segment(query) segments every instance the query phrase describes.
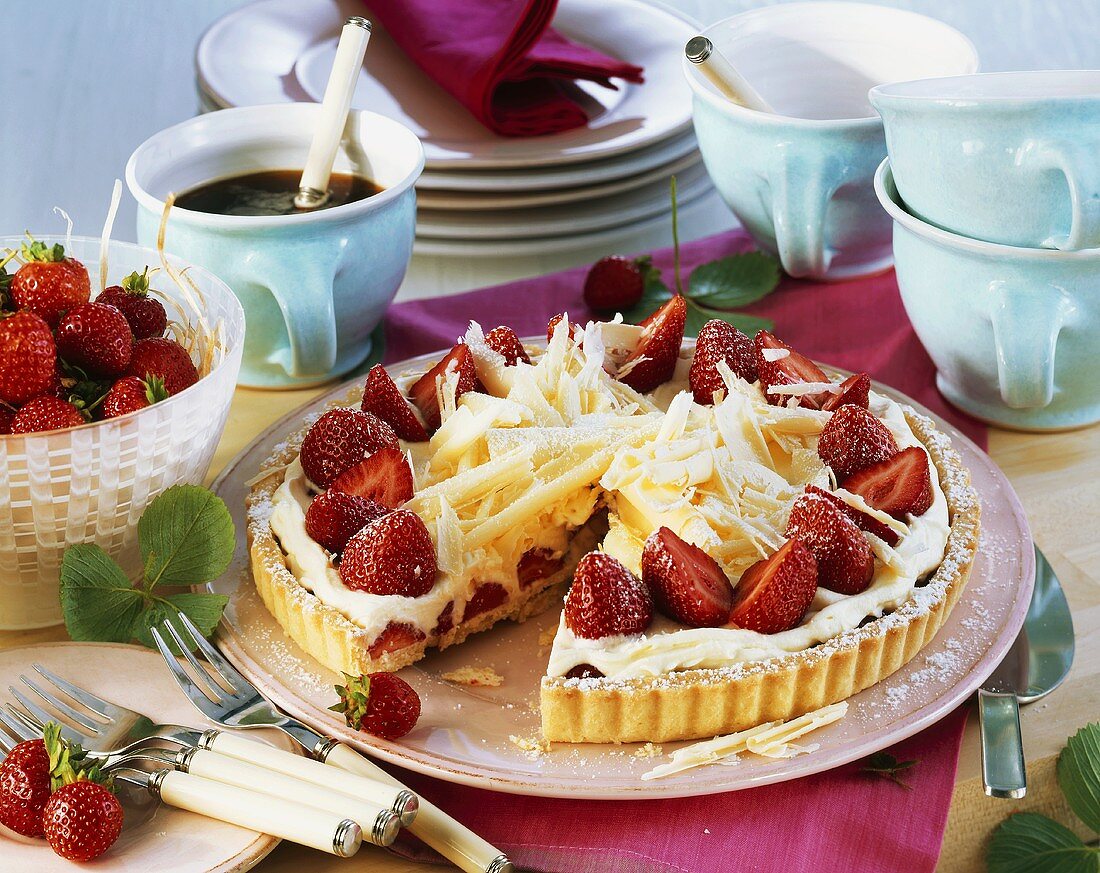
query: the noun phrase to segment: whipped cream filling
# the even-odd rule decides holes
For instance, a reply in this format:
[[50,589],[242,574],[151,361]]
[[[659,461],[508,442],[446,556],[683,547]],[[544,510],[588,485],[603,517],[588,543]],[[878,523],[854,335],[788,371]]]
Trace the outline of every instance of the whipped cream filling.
[[[655,676],[677,670],[724,667],[741,662],[759,661],[803,650],[857,627],[866,617],[877,617],[898,607],[910,597],[919,580],[934,571],[943,560],[949,531],[948,503],[932,467],[933,504],[925,514],[907,519],[907,531],[893,550],[875,537],[868,537],[877,557],[875,578],[868,590],[856,595],[842,595],[819,587],[804,621],[795,628],[772,635],[739,628],[686,628],[658,613],[647,633],[590,640],[575,636],[565,624],[563,614],[552,649],[546,675],[561,676],[577,665],[589,664],[611,678],[628,679]],[[923,447],[910,428],[898,403],[873,393],[870,408],[892,433],[900,448]],[[639,539],[615,525],[603,547],[637,572],[640,555]]]
[[493,549],[477,549],[464,556],[463,566],[454,574],[440,572],[432,589],[422,596],[381,595],[345,587],[328,551],[311,538],[305,529],[305,515],[313,496],[300,460],[296,458],[286,469],[284,481],[273,496],[270,526],[280,543],[289,570],[305,588],[363,629],[364,637],[371,642],[391,623],[408,624],[430,635],[447,604],[454,601],[453,617],[456,625],[461,622],[466,604],[478,585],[485,582],[499,582],[510,595],[520,588],[516,568],[520,555],[530,548],[546,549],[556,555],[564,554],[569,542],[569,522],[564,513],[574,507],[565,507],[554,524],[539,525],[513,539],[516,555]]

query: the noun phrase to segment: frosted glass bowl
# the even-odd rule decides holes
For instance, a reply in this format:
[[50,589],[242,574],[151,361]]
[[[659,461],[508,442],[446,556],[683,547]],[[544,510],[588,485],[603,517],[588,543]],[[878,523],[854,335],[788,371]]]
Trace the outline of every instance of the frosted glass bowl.
[[[74,543],[97,542],[135,579],[141,568],[136,525],[148,502],[173,484],[203,482],[225,425],[240,366],[244,335],[244,314],[229,286],[207,271],[169,257],[173,270],[185,270],[193,285],[185,292],[160,270],[152,278],[152,287],[179,306],[166,305],[170,320],[203,331],[204,339],[195,350],[196,358],[208,357],[209,370],[195,385],[155,405],[119,418],[41,434],[0,436],[0,630],[46,627],[60,622],[59,573],[64,549]],[[107,285],[117,284],[130,272],[161,265],[157,251],[112,241],[107,249]],[[59,242],[89,269],[94,296],[100,288],[100,239],[84,237],[38,237],[48,244]],[[25,237],[0,237],[0,250],[18,247]]]

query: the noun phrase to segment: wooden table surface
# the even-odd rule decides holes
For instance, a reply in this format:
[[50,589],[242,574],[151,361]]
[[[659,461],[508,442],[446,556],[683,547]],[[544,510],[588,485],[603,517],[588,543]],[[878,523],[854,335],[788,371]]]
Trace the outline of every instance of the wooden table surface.
[[[1021,809],[1049,814],[1086,836],[1063,800],[1054,777],[1054,762],[1067,737],[1085,724],[1100,717],[1100,536],[1100,426],[1068,433],[1035,435],[991,429],[989,452],[1007,474],[1027,510],[1036,541],[1047,556],[1066,590],[1077,630],[1077,656],[1065,685],[1047,698],[1023,710],[1023,733],[1028,765],[1029,792],[1021,802],[985,798],[980,779],[976,713],[971,717],[965,736],[939,870],[943,873],[969,873],[983,869],[984,839],[1007,814]],[[227,428],[214,460],[210,478],[267,425],[319,393],[320,389],[274,392],[238,389]],[[289,873],[307,868],[316,873],[347,869],[338,860],[284,843],[258,866],[265,873]],[[405,873],[436,869],[398,859],[369,845],[360,852],[376,873]],[[0,632],[0,648],[66,639],[63,627],[23,632]]]

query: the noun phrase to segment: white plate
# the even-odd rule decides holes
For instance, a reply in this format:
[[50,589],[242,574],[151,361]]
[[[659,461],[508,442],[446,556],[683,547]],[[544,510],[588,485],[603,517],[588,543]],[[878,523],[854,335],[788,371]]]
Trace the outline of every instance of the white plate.
[[[586,127],[541,137],[515,138],[497,136],[482,126],[461,105],[410,61],[376,24],[352,105],[386,114],[411,128],[424,142],[427,167],[492,168],[569,163],[624,153],[685,131],[691,124],[691,96],[679,65],[684,42],[697,32],[695,23],[683,16],[638,0],[563,0],[552,23],[563,35],[644,67],[646,82],[638,86],[617,81],[619,91],[581,82],[591,120]],[[196,65],[202,88],[221,106],[235,106],[319,99],[327,79],[340,27],[348,14],[364,14],[364,5],[356,0],[260,0],[219,19],[203,36],[196,51]]]
[[[622,799],[706,795],[788,780],[840,766],[891,745],[936,722],[964,701],[994,669],[1014,640],[1028,608],[1034,576],[1034,552],[1025,514],[1007,479],[987,455],[943,419],[936,422],[960,452],[983,503],[983,543],[964,593],[935,639],[910,662],[887,679],[850,698],[847,717],[814,733],[814,753],[780,761],[746,756],[734,766],[710,765],[649,782],[639,778],[661,760],[634,756],[637,745],[556,745],[545,755],[526,754],[509,740],[510,736],[529,738],[539,734],[538,689],[550,649],[538,644],[542,630],[557,626],[557,610],[551,609],[519,626],[507,621],[452,648],[432,654],[400,674],[416,688],[424,704],[418,727],[400,741],[388,742],[350,729],[326,708],[334,702],[333,684],[339,679],[291,643],[262,604],[251,582],[245,528],[246,483],[278,444],[301,427],[305,415],[347,395],[351,383],[338,387],[272,425],[226,467],[214,486],[230,508],[237,526],[238,546],[231,568],[211,586],[231,598],[216,640],[228,657],[276,703],[320,729],[383,759],[449,781],[498,791],[541,796]],[[468,665],[493,666],[505,679],[499,688],[472,688],[448,684],[441,674]],[[393,365],[391,371],[426,367],[442,356],[441,352]],[[876,390],[905,401],[898,393],[877,385]],[[665,754],[684,744],[667,743]]]
[[[156,871],[160,873],[231,873],[249,869],[278,846],[279,839],[166,805],[155,804],[137,788],[124,796],[124,827],[118,841],[90,867],[123,871]],[[108,700],[141,711],[163,723],[178,723],[203,730],[215,726],[198,714],[176,684],[159,654],[139,646],[108,643],[54,643],[10,649],[0,652],[0,687],[19,686],[19,675],[28,674],[41,681],[30,669],[32,662],[38,664]],[[0,870],[42,873],[72,873],[82,867],[55,855],[44,841],[18,842],[0,837]],[[276,731],[250,731],[251,738],[263,737],[290,751],[293,745]]]
[[[586,252],[586,256],[572,259],[576,263],[590,262],[626,245],[628,251],[647,250],[672,244],[668,234],[670,222],[667,212],[649,218],[600,231],[540,238],[503,240],[477,239],[441,239],[418,236],[414,242],[413,256],[460,258],[496,258],[529,257],[552,254]],[[703,227],[695,220],[717,214],[722,221],[729,213],[714,189],[708,189],[700,196],[688,201],[681,200],[678,208],[681,239],[689,238],[687,228],[692,227],[691,239],[707,235],[712,229]],[[642,239],[659,233],[659,240],[648,242]],[[728,229],[729,222],[714,231]]]
[[[667,215],[670,211],[669,179],[665,177],[641,188],[596,198],[580,207],[570,203],[526,209],[507,209],[469,212],[423,209],[418,206],[416,225],[417,236],[438,239],[512,239],[584,234],[596,230],[617,228],[656,215]],[[677,175],[679,204],[689,204],[712,189],[712,183],[701,163]]]
[[583,201],[637,189],[659,180],[666,180],[670,175],[682,173],[698,165],[702,161],[698,152],[694,151],[686,156],[672,162],[635,175],[602,183],[572,187],[554,188],[543,191],[465,192],[425,190],[418,186],[417,201],[418,209],[466,211],[474,211],[538,207]]

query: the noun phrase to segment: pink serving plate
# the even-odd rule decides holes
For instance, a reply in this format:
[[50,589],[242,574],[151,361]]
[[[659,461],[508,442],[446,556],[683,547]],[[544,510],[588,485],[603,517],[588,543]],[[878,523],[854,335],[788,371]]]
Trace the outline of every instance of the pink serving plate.
[[[229,571],[209,587],[232,597],[216,639],[221,649],[273,702],[325,732],[389,762],[452,782],[517,794],[611,799],[691,796],[725,792],[796,778],[842,765],[887,747],[944,717],[973,693],[1004,656],[1022,625],[1035,579],[1032,539],[1024,511],[1007,478],[988,456],[957,429],[899,393],[876,383],[875,389],[931,416],[959,450],[982,502],[982,545],[963,596],[936,638],[915,659],[886,680],[850,698],[847,717],[812,734],[821,748],[810,754],[780,761],[745,755],[733,766],[713,764],[647,782],[639,777],[668,758],[634,757],[635,745],[610,746],[557,744],[547,753],[524,752],[509,739],[539,736],[538,691],[550,649],[538,641],[544,630],[557,626],[558,612],[553,609],[520,625],[508,621],[455,647],[432,654],[400,674],[420,693],[424,712],[414,732],[395,743],[350,730],[327,707],[336,700],[332,688],[339,677],[316,662],[288,639],[263,605],[251,582],[245,520],[246,484],[277,445],[302,426],[304,416],[346,396],[359,379],[336,388],[278,421],[228,464],[213,486],[232,511],[238,532],[238,549]],[[473,688],[446,683],[440,675],[467,665],[491,666],[505,678],[499,688]],[[390,366],[392,372],[427,368],[443,351]],[[665,754],[685,744],[664,744]]]

